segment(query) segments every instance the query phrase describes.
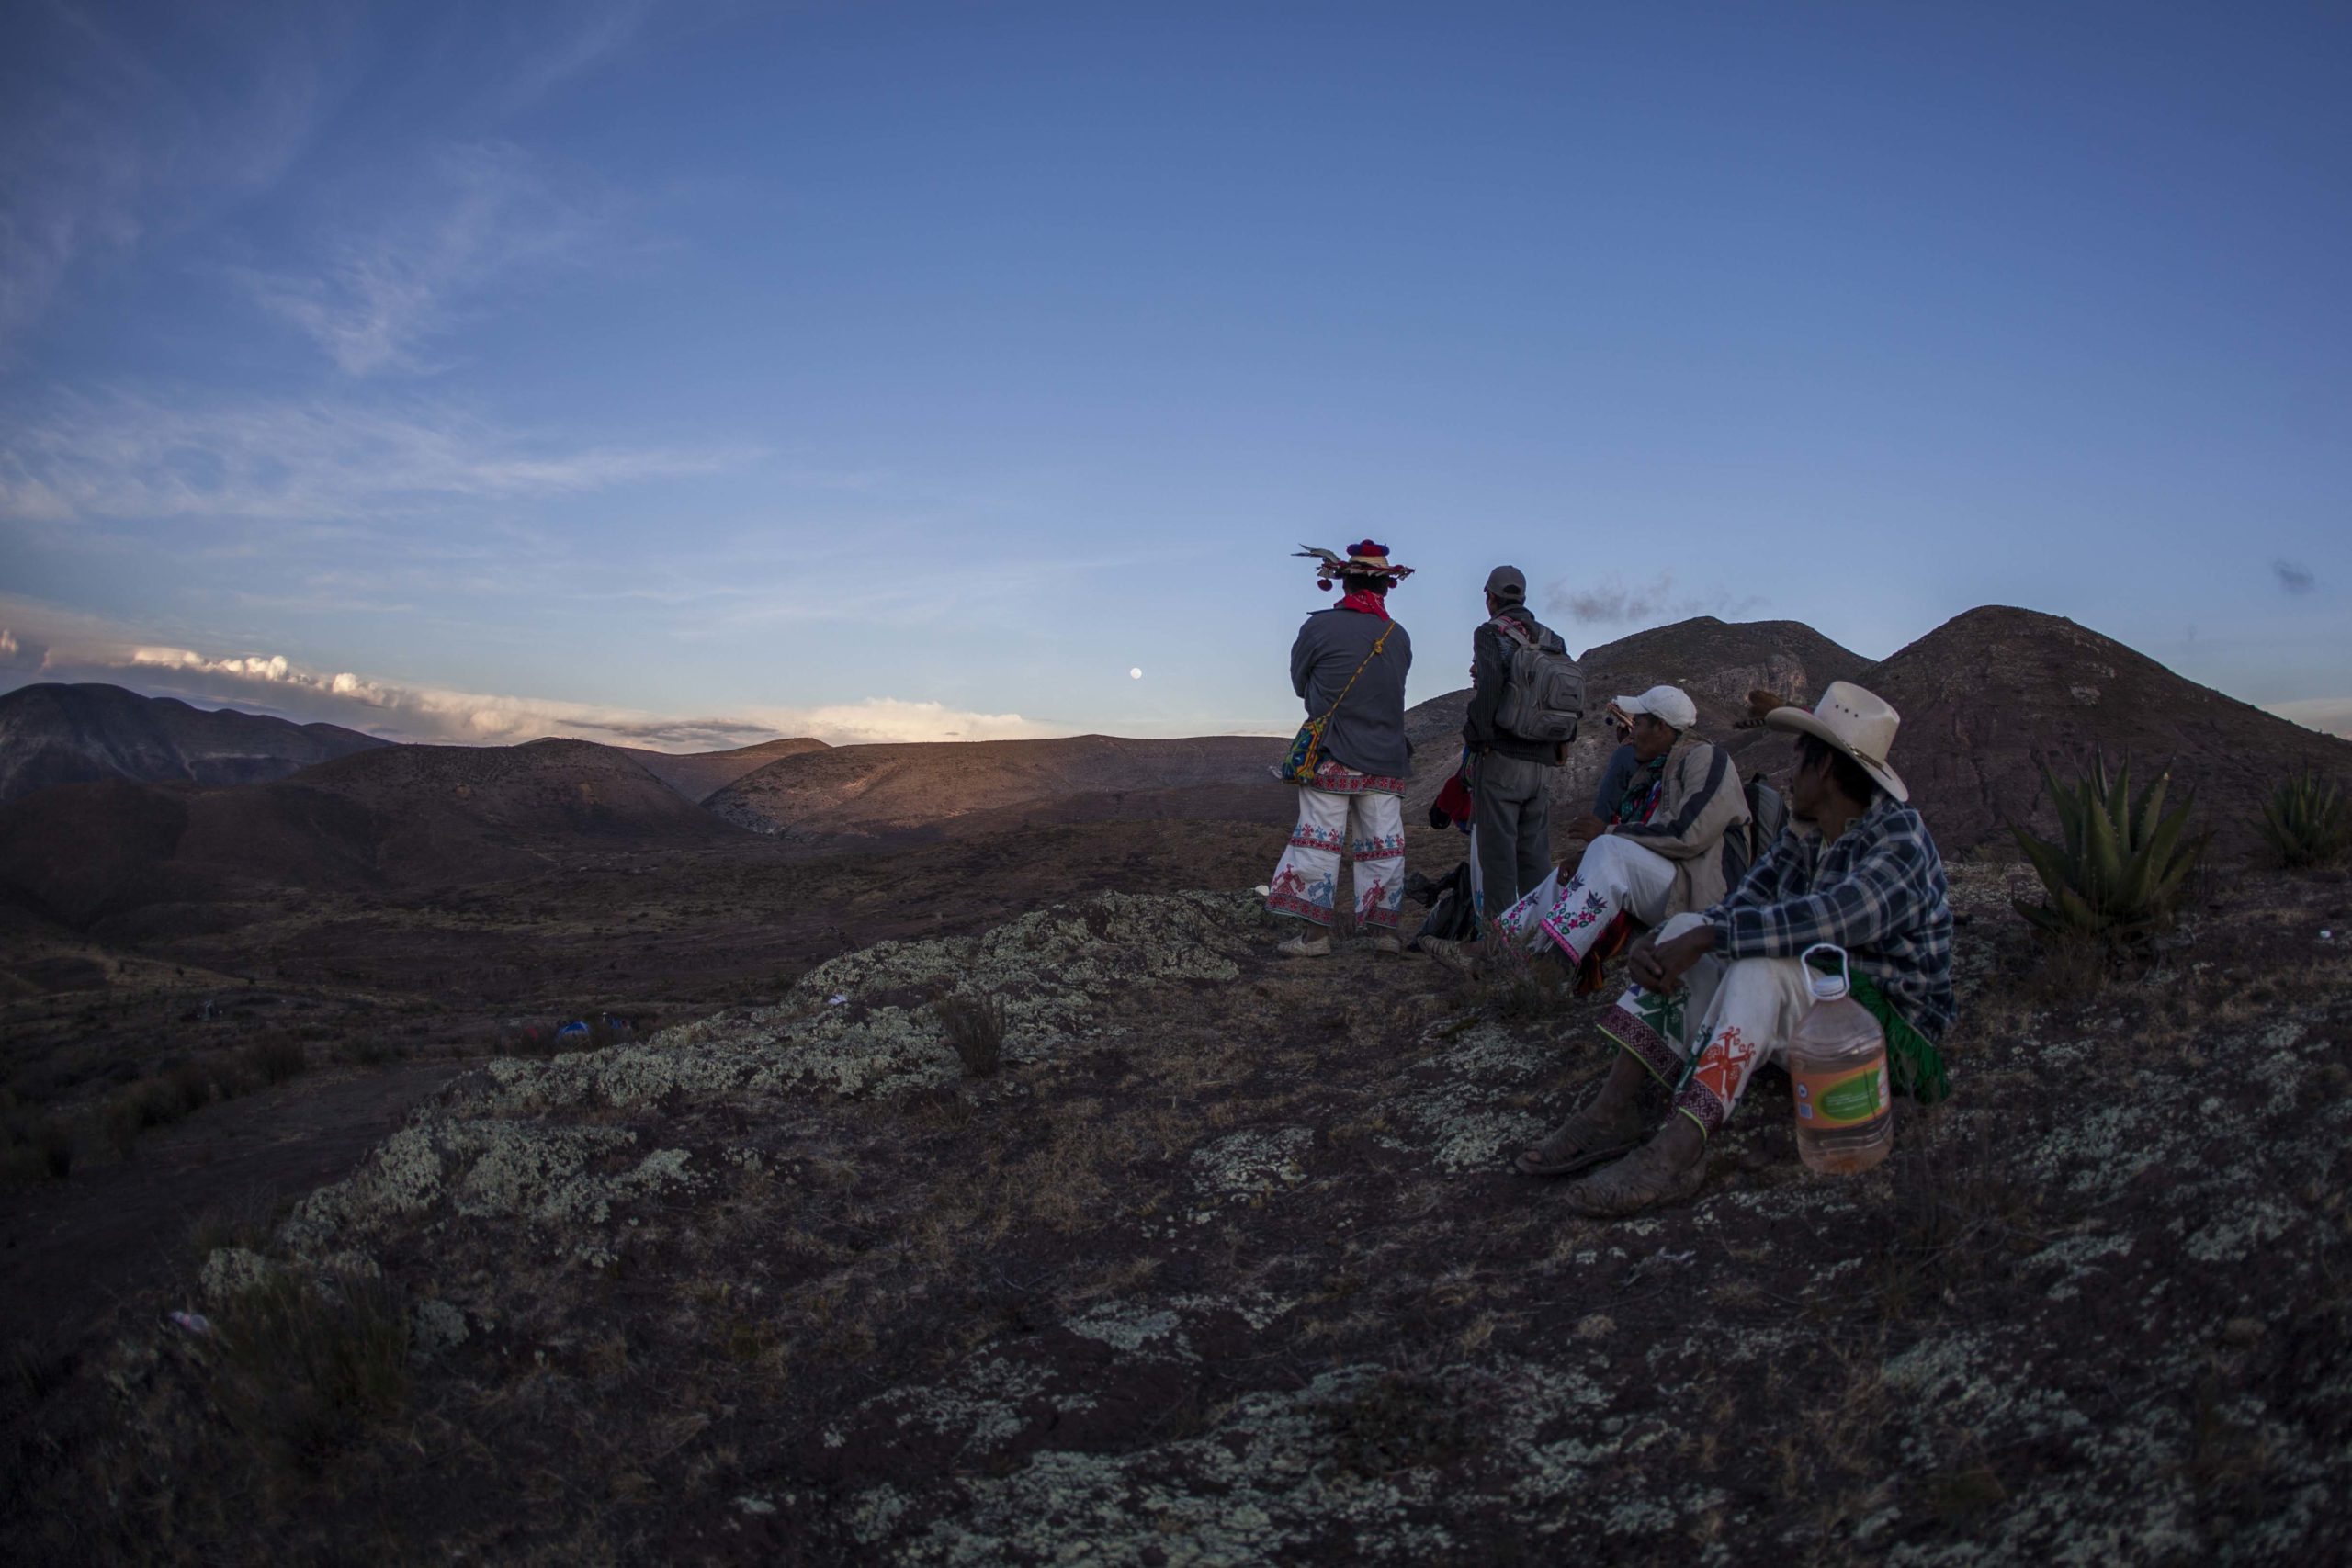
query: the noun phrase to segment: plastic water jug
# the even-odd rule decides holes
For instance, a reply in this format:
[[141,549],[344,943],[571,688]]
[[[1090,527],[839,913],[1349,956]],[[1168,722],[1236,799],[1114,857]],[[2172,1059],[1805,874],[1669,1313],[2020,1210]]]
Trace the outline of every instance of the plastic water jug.
[[[1883,1032],[1876,1017],[1851,997],[1850,972],[1844,950],[1824,942],[1806,950],[1803,957],[1814,1000],[1790,1037],[1785,1060],[1792,1084],[1797,1145],[1806,1168],[1820,1173],[1845,1174],[1867,1169],[1885,1157],[1892,1146],[1894,1121]],[[1815,969],[1812,960],[1817,953],[1834,956],[1838,968],[1828,974]]]

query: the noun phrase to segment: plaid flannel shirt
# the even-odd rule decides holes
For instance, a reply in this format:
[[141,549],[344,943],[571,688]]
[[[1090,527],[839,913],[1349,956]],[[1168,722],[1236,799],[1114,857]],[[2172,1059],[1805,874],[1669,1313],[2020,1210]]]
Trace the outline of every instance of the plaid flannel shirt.
[[1718,951],[1729,958],[1796,956],[1816,942],[1831,942],[1846,950],[1854,971],[1869,976],[1908,1022],[1929,1037],[1939,1038],[1956,1015],[1951,978],[1952,924],[1945,871],[1935,845],[1917,812],[1881,792],[1868,811],[1826,846],[1817,833],[1791,823],[1726,898],[1705,913],[1716,931]]

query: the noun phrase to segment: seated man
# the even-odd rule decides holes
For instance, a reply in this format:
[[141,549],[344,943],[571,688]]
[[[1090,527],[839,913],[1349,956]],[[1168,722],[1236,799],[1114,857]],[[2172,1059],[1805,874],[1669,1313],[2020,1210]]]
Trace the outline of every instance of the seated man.
[[[1539,953],[1555,948],[1571,972],[1596,978],[1599,963],[1616,949],[1629,919],[1654,926],[1679,912],[1707,907],[1724,897],[1723,841],[1726,831],[1747,821],[1748,810],[1737,771],[1720,748],[1687,736],[1696,718],[1695,704],[1679,688],[1660,685],[1637,697],[1621,695],[1611,706],[1629,720],[1634,764],[1610,823],[1589,843],[1574,874],[1563,879],[1557,872],[1496,920],[1497,933]],[[1449,963],[1463,955],[1438,953]]]
[[[1886,759],[1899,717],[1882,699],[1849,682],[1833,682],[1812,713],[1784,707],[1770,715],[1770,727],[1798,733],[1798,763],[1790,798],[1792,822],[1730,897],[1701,914],[1679,916],[1632,949],[1634,984],[1601,1029],[1623,1050],[1596,1099],[1517,1161],[1526,1174],[1561,1175],[1602,1166],[1566,1192],[1571,1206],[1587,1215],[1618,1216],[1695,1193],[1703,1179],[1705,1140],[1724,1124],[1757,1066],[1776,1059],[1812,999],[1800,953],[1819,942],[1844,948],[1856,979],[1853,993],[1885,1026],[1894,1081],[1928,1099],[1946,1091],[1933,1043],[1955,1015],[1951,979],[1951,916],[1944,871],[1934,843]],[[1658,1134],[1641,1144],[1640,1088],[1646,1075],[1669,1089],[1674,1112]]]

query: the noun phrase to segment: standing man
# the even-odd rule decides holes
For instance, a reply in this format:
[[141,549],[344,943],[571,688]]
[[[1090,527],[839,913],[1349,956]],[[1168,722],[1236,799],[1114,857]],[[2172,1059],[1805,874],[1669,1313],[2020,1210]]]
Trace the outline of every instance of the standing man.
[[1487,619],[1474,633],[1473,691],[1462,733],[1472,758],[1475,852],[1478,862],[1480,913],[1487,917],[1510,908],[1551,871],[1547,788],[1548,773],[1561,761],[1563,745],[1557,739],[1534,739],[1504,728],[1506,693],[1511,682],[1514,651],[1524,649],[1566,657],[1563,640],[1534,619],[1525,607],[1526,579],[1517,568],[1506,565],[1494,568],[1485,584]]
[[1278,946],[1284,955],[1308,957],[1329,954],[1342,848],[1354,862],[1355,920],[1380,952],[1396,953],[1405,851],[1401,803],[1411,765],[1404,729],[1405,687],[1411,659],[1410,637],[1388,613],[1385,597],[1412,569],[1389,564],[1386,546],[1367,540],[1352,546],[1345,558],[1319,549],[1300,552],[1320,560],[1320,585],[1328,590],[1336,577],[1344,592],[1337,605],[1308,615],[1294,645],[1291,662],[1294,689],[1304,701],[1310,729],[1322,723],[1307,778],[1299,779],[1298,821],[1269,886],[1268,908],[1306,921],[1311,926]]

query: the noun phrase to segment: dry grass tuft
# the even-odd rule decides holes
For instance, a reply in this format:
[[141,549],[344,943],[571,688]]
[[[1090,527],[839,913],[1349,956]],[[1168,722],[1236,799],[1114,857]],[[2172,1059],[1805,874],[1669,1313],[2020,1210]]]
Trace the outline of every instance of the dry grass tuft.
[[1907,1143],[1899,1138],[1891,1166],[1894,1196],[1881,1258],[1881,1306],[1885,1318],[1899,1318],[1928,1299],[1943,1297],[1983,1280],[2003,1277],[2010,1261],[2038,1249],[2041,1239],[2034,1220],[2041,1198],[2018,1155],[2026,1134],[2013,1123],[1993,1122],[1966,1134],[1949,1124],[1926,1122]]
[[411,1386],[408,1325],[404,1304],[395,1291],[378,1280],[349,1277],[311,1282],[288,1271],[272,1275],[225,1305],[218,1315],[207,1372],[212,1395],[230,1427],[254,1450],[284,1465],[306,1471],[371,1425],[396,1418],[407,1406]]
[[1495,922],[1488,922],[1476,951],[1481,960],[1477,985],[1482,1009],[1493,1018],[1509,1022],[1550,1019],[1568,1010],[1575,1003],[1573,976],[1553,953],[1531,953],[1521,941],[1502,931]]
[[993,994],[972,996],[944,992],[932,999],[931,1009],[947,1033],[949,1043],[969,1077],[993,1077],[1001,1069],[1008,1013],[1002,998]]
[[276,1085],[302,1074],[308,1067],[307,1055],[300,1041],[286,1035],[274,1035],[248,1045],[243,1054],[243,1063],[264,1085]]

